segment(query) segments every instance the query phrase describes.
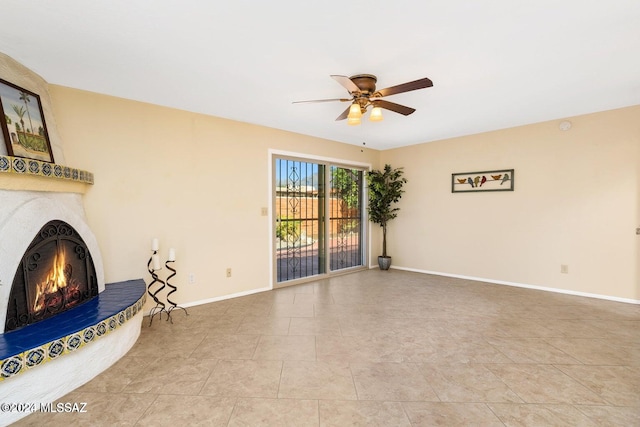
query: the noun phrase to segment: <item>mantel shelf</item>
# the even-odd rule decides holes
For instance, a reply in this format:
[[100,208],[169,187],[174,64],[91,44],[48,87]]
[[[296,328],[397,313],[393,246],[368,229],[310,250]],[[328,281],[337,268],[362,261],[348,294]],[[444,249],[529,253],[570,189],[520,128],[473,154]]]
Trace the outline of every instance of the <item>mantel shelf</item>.
[[[17,190],[21,189],[30,190],[57,191],[65,191],[53,188],[49,185],[45,185],[40,188],[37,182],[41,183],[42,178],[56,182],[65,187],[65,183],[72,185],[67,188],[73,188],[79,184],[83,184],[94,185],[94,175],[90,172],[62,165],[45,162],[37,160],[10,156],[6,155],[0,155],[0,189],[6,189]],[[19,179],[19,184],[14,181],[9,184],[4,184],[2,177],[14,177]],[[34,178],[38,178],[35,184],[29,183]],[[61,188],[61,185],[54,185],[53,187]]]

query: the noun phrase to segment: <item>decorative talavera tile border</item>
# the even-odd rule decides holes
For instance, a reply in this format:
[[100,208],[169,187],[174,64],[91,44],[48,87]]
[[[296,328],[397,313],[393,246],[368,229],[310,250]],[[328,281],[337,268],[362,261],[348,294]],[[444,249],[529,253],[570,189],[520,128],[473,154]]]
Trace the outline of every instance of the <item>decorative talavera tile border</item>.
[[108,318],[84,329],[61,338],[49,342],[43,345],[10,357],[0,361],[0,383],[5,380],[16,376],[34,367],[38,366],[79,349],[85,345],[104,337],[118,328],[123,325],[141,311],[146,299],[146,292],[137,302]]
[[39,176],[47,178],[59,179],[75,181],[90,184],[94,184],[94,175],[90,172],[57,164],[50,163],[37,160],[10,156],[6,155],[0,155],[0,173],[10,173],[20,175]]

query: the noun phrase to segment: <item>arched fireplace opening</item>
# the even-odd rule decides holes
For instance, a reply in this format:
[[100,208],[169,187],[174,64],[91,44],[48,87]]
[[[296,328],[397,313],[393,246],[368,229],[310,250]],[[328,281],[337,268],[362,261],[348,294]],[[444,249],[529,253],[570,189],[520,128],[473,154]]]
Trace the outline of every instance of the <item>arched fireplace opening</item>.
[[45,224],[30,244],[21,261],[14,277],[8,303],[5,327],[5,332],[9,332],[48,318],[77,306],[98,295],[98,286],[95,267],[89,249],[77,231],[64,221],[54,220]]

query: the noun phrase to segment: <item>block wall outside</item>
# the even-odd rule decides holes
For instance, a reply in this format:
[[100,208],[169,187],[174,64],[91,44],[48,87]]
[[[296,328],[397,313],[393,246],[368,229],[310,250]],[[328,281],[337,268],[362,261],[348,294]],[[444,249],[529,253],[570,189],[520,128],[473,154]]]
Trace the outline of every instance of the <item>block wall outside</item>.
[[[317,218],[319,210],[318,209],[319,198],[315,197],[299,197],[294,203],[288,202],[286,197],[276,197],[275,208],[274,215],[278,218],[301,219],[303,220],[300,225],[302,233],[306,236],[317,240],[319,231]],[[336,198],[331,198],[329,204],[329,218],[341,218],[344,216],[357,217],[358,213],[358,208],[348,209]],[[338,221],[333,221],[330,226],[330,235],[333,236],[337,234],[339,225]],[[304,221],[304,219],[309,219],[309,221]]]

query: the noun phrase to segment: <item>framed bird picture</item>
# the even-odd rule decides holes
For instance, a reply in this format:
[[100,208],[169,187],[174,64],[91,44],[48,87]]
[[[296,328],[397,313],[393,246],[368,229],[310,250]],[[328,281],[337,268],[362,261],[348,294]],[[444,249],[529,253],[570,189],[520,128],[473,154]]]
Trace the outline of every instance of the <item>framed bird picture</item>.
[[451,185],[452,193],[467,192],[496,191],[514,191],[514,169],[506,169],[502,170],[496,170],[475,172],[453,173]]

